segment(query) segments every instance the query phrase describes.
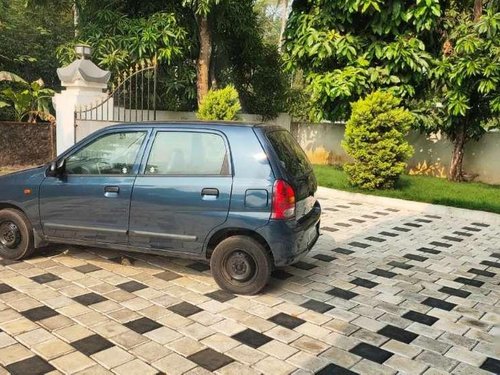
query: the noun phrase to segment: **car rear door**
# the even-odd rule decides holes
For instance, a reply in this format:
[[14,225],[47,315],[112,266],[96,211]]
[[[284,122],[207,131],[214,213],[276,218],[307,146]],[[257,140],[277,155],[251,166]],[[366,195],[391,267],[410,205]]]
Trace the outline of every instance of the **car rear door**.
[[197,129],[157,129],[152,141],[145,154],[140,172],[135,183],[131,200],[129,232],[129,245],[146,248],[193,253],[201,252],[206,237],[213,229],[226,221],[229,210],[233,178],[228,143],[224,135],[217,131]]

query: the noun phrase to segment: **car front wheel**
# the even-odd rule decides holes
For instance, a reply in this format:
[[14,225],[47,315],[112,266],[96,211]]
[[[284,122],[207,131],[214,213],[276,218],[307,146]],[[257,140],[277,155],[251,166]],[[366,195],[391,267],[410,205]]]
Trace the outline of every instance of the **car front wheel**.
[[20,260],[30,256],[34,250],[33,230],[31,224],[26,216],[20,211],[12,209],[4,209],[0,211],[0,257],[11,260]]
[[210,262],[212,274],[218,285],[223,289],[236,294],[252,295],[261,291],[269,281],[273,264],[269,252],[260,244],[252,238],[244,236],[234,236],[226,239],[219,244],[215,249],[212,255]]

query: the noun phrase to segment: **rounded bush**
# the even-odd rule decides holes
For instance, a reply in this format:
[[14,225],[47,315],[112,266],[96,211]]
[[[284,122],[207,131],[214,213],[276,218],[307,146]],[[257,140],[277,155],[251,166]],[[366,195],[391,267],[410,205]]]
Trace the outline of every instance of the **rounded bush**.
[[197,117],[203,120],[224,120],[229,121],[237,119],[237,113],[241,110],[241,106],[238,93],[234,86],[230,85],[222,89],[216,90],[210,90],[202,100]]
[[414,121],[414,116],[406,109],[400,106],[400,101],[390,93],[377,91],[352,104],[352,114],[346,125],[345,135],[342,146],[349,155],[353,158],[355,162],[344,165],[344,169],[348,175],[349,181],[352,185],[365,189],[382,189],[393,188],[401,173],[403,173],[407,165],[406,161],[413,155],[413,149],[405,137]]

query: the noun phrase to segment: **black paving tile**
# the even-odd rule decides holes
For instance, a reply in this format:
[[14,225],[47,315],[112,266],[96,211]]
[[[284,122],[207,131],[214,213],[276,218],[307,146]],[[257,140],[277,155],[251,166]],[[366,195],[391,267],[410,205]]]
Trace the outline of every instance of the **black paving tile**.
[[500,268],[500,262],[495,262],[487,260],[486,260],[479,262],[483,265],[487,265],[485,266],[491,267]]
[[354,292],[335,287],[326,292],[327,294],[344,299],[349,300],[357,296],[359,294]]
[[378,234],[388,237],[395,237],[399,236],[399,234],[385,231],[383,231]]
[[431,220],[419,218],[414,221],[425,223],[430,223],[433,221]]
[[203,311],[203,310],[196,306],[187,302],[182,302],[176,305],[172,306],[171,306],[167,309],[175,313],[184,317],[188,317],[199,312]]
[[315,375],[358,375],[358,373],[352,371],[345,368],[332,363],[331,363],[322,369],[316,372],[315,371]]
[[85,265],[74,267],[74,270],[85,274],[101,270],[103,269],[101,268],[91,264],[85,264]]
[[429,258],[418,255],[409,253],[407,254],[405,254],[404,257],[411,260],[422,262],[427,260]]
[[177,279],[182,277],[182,276],[173,272],[169,271],[165,271],[152,275],[155,277],[165,281],[169,281]]
[[349,255],[354,253],[354,251],[352,250],[347,249],[338,247],[339,248],[334,248],[332,251],[342,254]]
[[441,242],[437,241],[433,241],[429,244],[431,245],[441,247],[448,248],[452,246],[451,244]]
[[445,287],[440,288],[439,290],[440,292],[452,295],[463,298],[467,298],[471,293],[467,291],[449,287],[443,286]]
[[256,349],[272,340],[272,338],[251,329],[247,329],[232,336],[232,338],[246,345]]
[[392,208],[385,208],[386,211],[395,212],[399,212],[400,210]]
[[405,270],[409,269],[413,267],[413,265],[406,263],[396,261],[392,261],[387,264],[389,265],[398,268],[405,269]]
[[366,288],[370,288],[370,289],[380,284],[377,283],[363,278],[357,278],[350,282],[356,285],[361,286]]
[[342,205],[338,204],[340,205],[336,205],[336,207],[344,208],[347,209],[351,207],[346,205]]
[[216,290],[216,291],[209,293],[205,294],[205,296],[209,297],[222,303],[226,302],[232,299],[236,298],[236,296],[228,292],[221,290]]
[[390,214],[386,212],[374,211],[374,214],[386,216]]
[[90,356],[94,354],[110,348],[114,346],[114,344],[99,335],[95,334],[96,335],[89,336],[74,342],[70,343],[70,345],[80,352],[86,355],[86,356]]
[[362,242],[352,241],[354,242],[350,242],[349,245],[354,247],[358,247],[364,249],[365,249],[371,246],[370,244],[360,243]]
[[305,323],[305,320],[295,317],[284,313],[280,313],[268,319],[270,321],[274,323],[290,329],[293,329]]
[[402,316],[403,318],[408,319],[425,325],[432,326],[437,320],[438,322],[438,318],[425,314],[411,310],[410,310]]
[[415,250],[425,253],[434,254],[434,255],[442,253],[441,252],[441,251],[424,247],[422,247]]
[[340,230],[338,228],[328,227],[322,227],[321,229],[325,231],[332,232],[336,232]]
[[459,282],[463,284],[472,286],[476,287],[480,287],[485,284],[484,283],[484,282],[478,280],[461,277],[459,277],[454,280],[454,281]]
[[474,222],[470,224],[476,226],[477,226],[485,228],[490,227],[490,225],[489,224],[481,223]]
[[357,223],[363,223],[367,221],[355,218],[351,218],[350,220],[349,218],[349,221]]
[[386,240],[382,238],[371,236],[367,237],[366,236],[366,240],[368,240],[374,242],[385,242]]
[[207,370],[213,372],[233,362],[233,359],[210,348],[207,348],[186,358]]
[[98,294],[92,292],[87,294],[86,294],[75,297],[72,299],[79,303],[83,305],[87,306],[98,303],[103,302],[107,300],[108,299]]
[[328,211],[337,212],[340,210],[333,208],[323,208],[323,210]]
[[302,304],[301,305],[302,307],[315,311],[319,313],[324,313],[334,308],[335,307],[331,305],[320,301],[310,299]]
[[144,317],[136,320],[125,323],[124,325],[130,329],[140,334],[143,334],[157,329],[162,327],[162,325],[148,318]]
[[54,281],[60,280],[61,279],[57,276],[50,273],[46,273],[46,274],[39,275],[31,278],[31,280],[41,284],[48,283]]
[[301,261],[298,262],[294,264],[293,263],[293,267],[304,270],[310,270],[316,268],[317,266],[313,264],[308,263]]
[[461,228],[468,231],[476,232],[480,232],[481,230],[482,229],[466,226]]
[[287,272],[282,269],[277,269],[273,271],[271,275],[272,277],[281,280],[285,280],[289,278],[293,277],[293,275]]
[[375,219],[379,218],[377,216],[369,215],[362,215],[362,217],[370,219]]
[[4,283],[0,283],[0,294],[8,293],[14,291],[15,291],[15,289]]
[[337,258],[327,255],[321,254],[317,254],[312,257],[318,260],[326,262],[330,262],[336,259],[338,259]]
[[59,315],[59,313],[52,309],[46,306],[42,306],[23,311],[22,310],[21,315],[32,321],[37,321],[53,317]]
[[438,308],[443,310],[450,311],[457,306],[457,305],[453,303],[447,302],[443,300],[431,297],[429,297],[422,301],[422,304],[435,308]]
[[6,370],[13,375],[40,375],[48,373],[56,370],[50,363],[38,356],[34,356],[18,362],[12,363],[6,366]]
[[496,273],[490,272],[485,270],[473,268],[472,268],[467,272],[471,273],[475,273],[474,274],[486,277],[493,277],[497,274]]
[[365,343],[360,343],[350,350],[348,351],[364,358],[380,364],[384,363],[388,359],[393,355],[393,353],[369,344]]
[[377,268],[377,269],[374,270],[369,272],[370,273],[379,276],[387,278],[392,278],[396,276],[397,276],[397,274],[393,272]]
[[148,288],[147,287],[147,286],[143,284],[136,281],[131,281],[121,284],[117,285],[117,287],[128,292],[132,293],[136,291],[137,291]]
[[494,374],[500,374],[500,360],[494,358],[488,357],[483,363],[480,367],[482,369],[486,371],[492,372]]
[[498,253],[493,253],[489,256],[500,259],[500,253],[496,252]]
[[463,240],[464,239],[450,236],[444,236],[442,237],[445,241],[446,240],[454,242],[462,242]]
[[406,232],[404,233],[411,231],[411,229],[400,227],[394,227],[391,229],[401,232]]
[[411,223],[404,223],[404,225],[415,228],[419,228],[423,226],[421,224]]
[[340,222],[336,223],[333,224],[341,227],[350,227],[353,225],[349,224]]
[[473,236],[473,234],[471,233],[459,231],[454,231],[453,234],[462,236],[469,237]]
[[439,219],[443,218],[440,216],[427,214],[423,216],[434,219]]
[[387,325],[378,331],[378,333],[385,336],[398,341],[408,344],[418,337],[418,335],[414,333],[400,328],[392,325]]
[[189,268],[199,272],[202,272],[210,270],[210,266],[206,263],[200,262],[195,262],[191,264],[186,267]]

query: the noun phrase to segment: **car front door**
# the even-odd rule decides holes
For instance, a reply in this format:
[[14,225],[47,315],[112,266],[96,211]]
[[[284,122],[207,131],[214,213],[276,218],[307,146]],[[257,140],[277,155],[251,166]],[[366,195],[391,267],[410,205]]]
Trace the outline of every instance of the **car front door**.
[[142,168],[135,182],[131,203],[129,234],[130,245],[146,248],[193,253],[201,252],[204,241],[211,230],[225,222],[228,214],[232,187],[232,173],[230,165],[230,154],[226,139],[220,132],[204,130],[157,130],[154,139],[145,155]]
[[130,201],[133,185],[139,169],[140,159],[144,150],[149,131],[145,130],[128,130],[109,131],[90,140],[64,157],[65,166],[60,176],[45,178],[40,189],[40,216],[44,234],[54,240],[63,240],[67,242],[106,243],[127,244],[128,240],[127,236]]

